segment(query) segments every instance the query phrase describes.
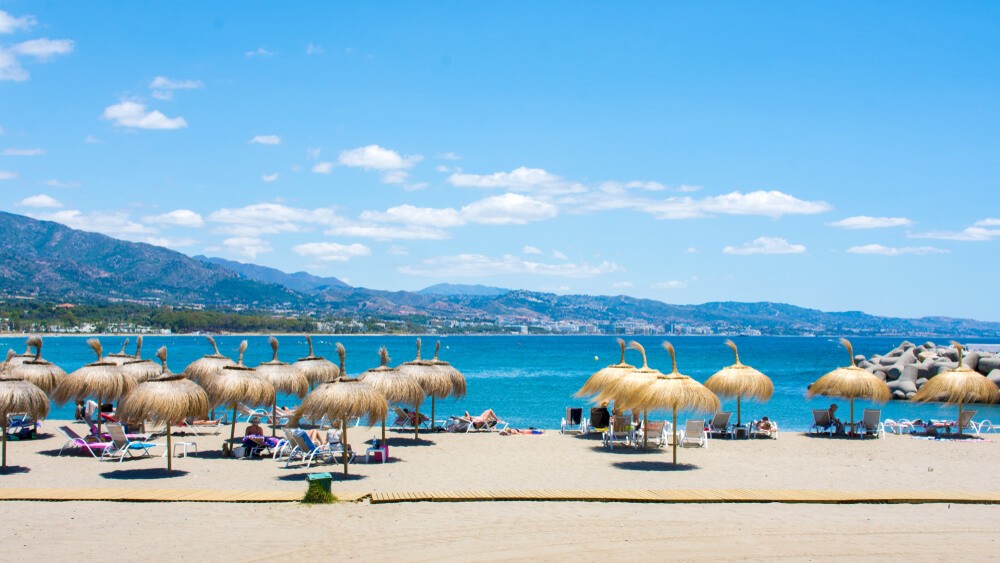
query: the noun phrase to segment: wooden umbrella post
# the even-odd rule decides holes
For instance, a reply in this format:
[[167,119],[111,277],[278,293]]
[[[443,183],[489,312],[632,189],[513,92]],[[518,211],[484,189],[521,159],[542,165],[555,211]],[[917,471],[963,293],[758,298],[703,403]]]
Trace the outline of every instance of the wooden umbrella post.
[[957,421],[958,431],[958,437],[961,438],[962,436],[962,426],[963,426],[962,422],[963,406],[961,401],[959,401],[959,412]]
[[97,421],[97,437],[99,441],[101,438],[101,434],[102,412],[102,397],[98,394],[98,401],[97,410],[95,414]]
[[677,463],[677,421],[676,404],[672,412],[672,420],[673,442],[673,464],[676,465]]
[[381,435],[382,443],[384,444],[386,440],[386,428],[385,419],[383,418],[381,422]]
[[737,413],[738,417],[737,426],[742,426],[741,419],[741,394],[737,394]]
[[237,405],[235,402],[233,405],[232,415],[233,419],[231,427],[230,448],[235,439],[236,416],[237,410]]
[[647,419],[648,413],[646,410],[643,410],[643,419],[642,423],[643,439],[643,450],[646,450],[648,443],[648,430],[647,426],[648,418]]
[[167,421],[166,426],[166,433],[167,449],[166,453],[167,457],[167,466],[168,472],[172,472],[172,461],[171,438],[171,430],[170,423],[171,422]]
[[7,465],[6,462],[7,438],[7,433],[6,416],[4,416],[2,428],[3,435],[2,438],[2,467],[5,472]]
[[345,415],[341,420],[342,434],[343,463],[344,468],[344,472],[345,478],[348,474],[348,444],[347,435],[346,412]]
[[435,399],[434,395],[431,395],[432,403],[432,407],[431,426],[431,430],[432,432],[436,429],[434,428],[435,422]]
[[854,400],[853,396],[850,400],[850,419],[851,433],[852,437],[855,433],[854,416]]
[[272,405],[272,417],[271,421],[272,431],[272,437],[276,437],[276,427],[277,423],[276,406],[276,398]]
[[419,403],[417,403],[414,410],[415,414],[414,425],[415,429],[414,438],[416,441],[419,437],[420,412],[419,411]]

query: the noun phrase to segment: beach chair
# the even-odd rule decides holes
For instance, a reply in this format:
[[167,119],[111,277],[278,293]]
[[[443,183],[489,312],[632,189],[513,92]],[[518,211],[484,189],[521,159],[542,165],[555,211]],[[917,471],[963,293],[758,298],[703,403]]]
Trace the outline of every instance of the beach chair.
[[63,445],[58,455],[61,456],[63,452],[67,448],[71,448],[78,452],[83,451],[87,451],[95,458],[100,458],[106,449],[114,445],[109,442],[101,442],[94,439],[90,441],[76,433],[73,429],[68,426],[59,426],[58,431],[68,439]]
[[565,415],[561,422],[561,427],[560,432],[564,434],[568,432],[576,431],[580,434],[585,434],[587,431],[586,424],[583,419],[583,409],[576,407],[566,407]]
[[305,462],[308,469],[314,461],[321,460],[325,458],[331,462],[335,451],[328,445],[315,445],[305,432],[300,429],[293,429],[287,436],[293,443],[294,447],[288,456],[285,466],[286,468],[297,459]]
[[31,417],[24,413],[9,413],[6,418],[7,420],[7,427],[6,431],[9,437],[15,437],[18,439],[33,439],[37,432],[38,423]]
[[645,440],[648,446],[650,444],[659,447],[663,447],[667,442],[667,434],[670,428],[670,422],[664,421],[646,421],[640,429],[635,433],[634,440],[634,446],[642,449],[644,437],[649,436]]
[[709,440],[709,434],[706,429],[704,420],[689,420],[686,421],[685,430],[682,431],[680,438],[680,447],[707,447]]
[[859,425],[859,437],[862,438],[866,436],[874,436],[878,439],[885,437],[885,427],[881,420],[881,410],[877,409],[864,409],[862,419]]
[[110,423],[106,425],[111,439],[112,446],[105,449],[102,453],[101,460],[112,460],[116,459],[121,463],[126,457],[133,458],[151,457],[150,449],[154,447],[163,447],[159,444],[146,442],[144,441],[132,441],[128,438],[122,425],[118,423]]
[[778,425],[776,421],[768,420],[770,424],[770,428],[766,429],[759,427],[757,421],[750,425],[750,434],[752,438],[757,438],[765,436],[770,438],[777,439],[778,435]]
[[612,451],[616,442],[624,445],[631,445],[632,441],[632,432],[629,419],[623,415],[617,415],[612,417],[610,425],[602,435],[602,441],[605,447],[609,447]]
[[588,434],[593,431],[602,432],[602,433],[608,429],[610,422],[610,414],[606,407],[592,407],[590,410],[590,414],[589,418],[586,422],[587,426],[585,434]]
[[218,435],[224,427],[221,417],[220,419],[213,421],[196,422],[192,420],[185,420],[176,425],[186,432],[201,436],[211,434],[214,435]]
[[718,435],[723,436],[728,435],[730,438],[735,437],[735,433],[730,426],[730,423],[732,412],[717,412],[714,416],[709,426],[709,431],[713,436]]
[[908,419],[901,419],[897,421],[892,419],[886,419],[883,423],[883,428],[887,431],[896,434],[903,434],[904,432],[913,433],[915,430],[913,422]]
[[810,433],[826,433],[831,436],[835,430],[835,425],[831,423],[830,412],[826,409],[813,409],[814,423],[809,429]]
[[430,419],[421,413],[418,420],[416,412],[409,412],[398,406],[392,406],[393,413],[395,414],[396,418],[390,426],[390,429],[397,430],[413,430],[415,426],[418,426],[429,429]]
[[961,431],[971,430],[976,437],[980,436],[981,426],[972,420],[978,411],[974,410],[963,410],[959,420],[949,420],[945,421],[937,420],[932,420],[932,423],[935,428],[944,428],[946,432],[950,434],[953,428],[959,427]]
[[244,404],[240,403],[238,407],[237,421],[248,422],[252,417],[257,417],[262,424],[270,424],[271,414],[270,412],[259,408],[252,408]]

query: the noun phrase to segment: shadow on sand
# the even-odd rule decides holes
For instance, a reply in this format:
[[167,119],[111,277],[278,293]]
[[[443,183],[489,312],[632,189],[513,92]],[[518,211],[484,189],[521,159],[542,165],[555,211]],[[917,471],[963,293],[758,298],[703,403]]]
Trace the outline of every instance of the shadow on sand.
[[122,469],[101,473],[100,476],[107,479],[122,480],[140,480],[161,479],[182,477],[188,474],[188,471],[175,469],[169,472],[166,468],[143,468],[141,469]]
[[352,473],[345,477],[342,470],[338,471],[334,468],[327,466],[320,466],[319,468],[313,467],[307,471],[283,475],[274,478],[277,480],[287,482],[305,482],[309,474],[327,472],[331,474],[334,481],[358,481],[368,478],[365,476]]
[[613,465],[618,468],[627,470],[640,471],[675,472],[688,471],[699,469],[698,465],[683,463],[674,464],[670,461],[655,461],[645,460],[643,461],[622,461],[614,462]]
[[0,468],[0,474],[4,475],[28,473],[32,470],[30,468],[22,466],[9,465],[4,468]]
[[[408,439],[400,436],[387,436],[386,443],[391,447],[412,447],[433,446],[437,443],[432,440],[428,440],[421,437],[415,440],[410,436]],[[366,444],[371,441],[369,439]]]

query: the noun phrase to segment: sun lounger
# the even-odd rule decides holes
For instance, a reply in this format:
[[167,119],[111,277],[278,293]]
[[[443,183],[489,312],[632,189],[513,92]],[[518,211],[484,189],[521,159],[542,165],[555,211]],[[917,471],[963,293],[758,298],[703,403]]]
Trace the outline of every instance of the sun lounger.
[[750,426],[750,435],[754,438],[767,437],[777,439],[778,435],[778,425],[776,421],[768,420],[770,425],[769,428],[763,428],[759,425],[758,421],[754,421]]
[[643,448],[644,438],[647,445],[653,445],[657,447],[663,447],[667,442],[667,434],[671,423],[664,421],[646,421],[640,429],[635,433],[634,440],[635,448]]
[[585,421],[587,425],[585,432],[588,434],[592,431],[602,432],[602,433],[608,429],[610,422],[610,414],[606,407],[592,407],[590,410],[590,416],[588,421]]
[[836,425],[832,423],[828,409],[813,409],[814,423],[810,428],[810,433],[821,433],[826,432],[827,434],[832,435],[836,429]]
[[723,436],[735,437],[735,433],[730,427],[730,423],[732,412],[717,412],[714,416],[709,426],[709,432],[714,436],[718,435]]
[[705,420],[689,420],[686,421],[685,430],[682,431],[680,438],[680,447],[708,447],[709,435],[705,428]]
[[944,428],[947,433],[951,433],[953,428],[960,428],[960,431],[971,430],[975,436],[979,436],[981,431],[981,425],[972,420],[978,411],[974,410],[963,410],[959,421],[951,420],[932,420],[933,427],[937,429]]
[[571,432],[575,431],[581,434],[585,434],[587,429],[582,414],[584,409],[576,407],[567,407],[564,418],[562,419],[560,432],[563,433]]
[[114,445],[109,442],[100,442],[93,438],[91,442],[76,433],[73,429],[68,426],[60,426],[57,430],[68,439],[63,445],[58,455],[61,456],[64,450],[70,448],[78,452],[83,451],[89,452],[93,457],[97,458],[101,457],[106,449]]
[[393,413],[395,414],[396,418],[390,426],[390,429],[397,430],[412,430],[417,425],[424,428],[429,428],[430,419],[422,414],[419,415],[419,422],[415,412],[404,411],[400,406],[392,406]]
[[241,421],[246,422],[255,417],[262,423],[266,424],[270,424],[271,414],[270,412],[259,408],[253,408],[241,403],[238,406],[237,422]]
[[189,421],[185,420],[175,425],[184,431],[197,435],[206,435],[210,434],[214,435],[218,435],[224,426],[221,419],[214,421]]
[[152,443],[141,441],[130,441],[126,435],[124,429],[121,424],[115,423],[109,423],[107,426],[111,440],[112,446],[105,449],[101,459],[117,459],[120,463],[127,457],[133,458],[140,457],[151,457],[150,449],[154,447],[163,447],[159,444]]
[[602,435],[603,444],[608,448],[613,450],[615,443],[628,446],[633,443],[633,435],[630,426],[630,421],[623,415],[617,415],[612,417],[609,427]]
[[881,410],[877,409],[864,409],[863,416],[859,426],[859,437],[870,436],[874,436],[877,438],[885,438],[885,427],[881,420]]
[[9,437],[15,437],[19,439],[33,439],[37,432],[38,423],[32,418],[25,413],[9,413],[7,416],[7,427],[6,431]]
[[[341,444],[331,445],[327,444],[319,445],[313,443],[306,433],[300,429],[292,429],[287,436],[292,442],[294,446],[287,458],[285,468],[298,459],[305,462],[308,469],[313,462],[325,459],[329,462],[333,462],[334,455],[338,452],[343,452]],[[354,453],[349,451],[349,456],[353,461]]]
[[892,419],[886,419],[883,423],[883,428],[887,431],[896,434],[903,434],[904,432],[911,433],[914,431],[914,423],[908,419],[901,419],[897,421]]

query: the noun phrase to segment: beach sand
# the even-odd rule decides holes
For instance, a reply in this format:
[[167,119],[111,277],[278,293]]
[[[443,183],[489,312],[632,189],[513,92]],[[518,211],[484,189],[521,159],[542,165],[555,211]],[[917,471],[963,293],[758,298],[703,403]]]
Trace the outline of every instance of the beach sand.
[[[105,560],[129,560],[141,557],[208,560],[262,559],[293,554],[316,558],[497,559],[725,559],[910,558],[918,560],[995,555],[995,506],[932,504],[913,505],[667,504],[556,502],[501,502],[370,504],[366,502],[319,506],[284,504],[145,503],[11,501],[0,504],[8,517],[0,532],[5,558],[70,558],[100,552]],[[993,442],[932,441],[891,435],[884,440],[827,439],[785,432],[776,440],[712,440],[709,447],[679,450],[679,467],[671,466],[669,448],[643,452],[627,449],[605,450],[598,440],[547,432],[540,436],[500,436],[496,434],[432,434],[413,444],[411,433],[390,432],[390,463],[352,464],[348,480],[337,473],[341,466],[291,467],[266,459],[245,461],[218,458],[222,436],[175,438],[199,443],[200,455],[174,459],[175,475],[166,477],[163,457],[110,463],[75,455],[55,456],[64,440],[55,436],[56,421],[47,421],[43,439],[8,443],[8,462],[14,469],[0,478],[3,487],[124,488],[305,491],[304,475],[317,471],[334,471],[333,492],[441,491],[519,489],[812,489],[842,491],[997,491],[990,477],[1000,459],[1000,445]],[[358,451],[379,429],[350,428],[352,446]]]

